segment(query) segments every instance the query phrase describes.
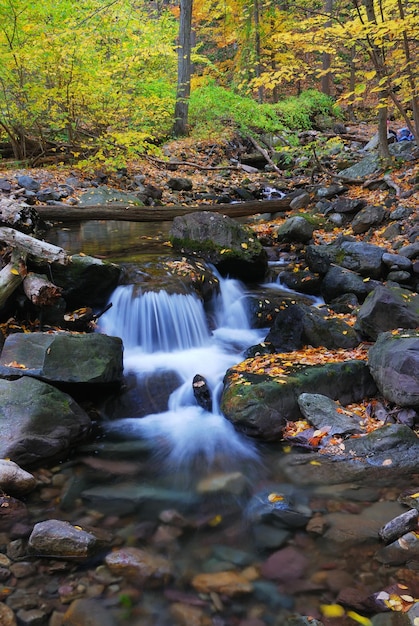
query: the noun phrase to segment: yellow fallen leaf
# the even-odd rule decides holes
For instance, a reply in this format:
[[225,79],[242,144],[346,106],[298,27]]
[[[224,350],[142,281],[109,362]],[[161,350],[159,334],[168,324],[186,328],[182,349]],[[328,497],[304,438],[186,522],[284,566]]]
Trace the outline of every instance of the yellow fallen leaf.
[[310,461],[310,464],[316,466],[320,466],[321,464],[320,462],[316,461],[312,460],[314,461]]
[[320,606],[320,610],[323,616],[329,618],[340,617],[345,615],[345,611],[343,607],[341,605],[337,604],[331,604],[327,605],[323,604],[321,605]]
[[13,268],[10,270],[13,275],[18,275],[18,276],[20,275],[19,271],[15,268]]
[[372,621],[368,618],[364,617],[353,611],[348,611],[346,615],[358,623],[364,626],[373,626],[373,625]]
[[268,498],[269,502],[277,502],[282,501],[284,500],[284,496],[281,495],[276,493],[272,493],[268,495]]
[[241,246],[243,249],[247,249],[248,248],[248,244],[246,243],[242,243]]

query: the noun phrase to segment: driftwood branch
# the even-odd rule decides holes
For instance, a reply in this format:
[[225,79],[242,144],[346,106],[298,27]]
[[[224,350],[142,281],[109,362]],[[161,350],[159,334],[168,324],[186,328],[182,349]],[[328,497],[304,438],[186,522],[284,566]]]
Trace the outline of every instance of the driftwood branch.
[[28,299],[35,305],[40,307],[45,306],[50,306],[55,304],[56,300],[61,296],[62,290],[58,287],[49,281],[45,275],[37,274],[33,272],[29,272],[25,277],[23,281],[23,290]]
[[219,170],[237,170],[239,166],[235,165],[206,166],[198,164],[194,162],[186,161],[168,161],[161,159],[148,155],[146,159],[156,164],[162,165],[169,168],[176,167],[185,167],[192,168],[200,170],[208,170],[212,171]]
[[149,222],[172,221],[176,216],[187,215],[199,211],[208,211],[223,214],[233,218],[249,216],[260,213],[275,213],[289,210],[292,197],[284,196],[285,197],[272,200],[258,200],[236,203],[212,205],[184,206],[180,205],[147,207],[142,206],[107,204],[83,207],[43,205],[37,205],[36,209],[41,217],[48,220],[64,222],[74,222],[92,220],[107,220],[141,222]]
[[32,257],[36,260],[46,261],[50,263],[55,262],[61,264],[67,264],[69,260],[68,253],[61,248],[32,237],[14,229],[6,227],[0,227],[0,241],[8,245],[21,250]]
[[25,259],[25,255],[20,249],[14,249],[12,253],[10,262],[0,271],[0,309],[4,306],[8,299],[11,295],[23,281],[26,272]]
[[281,171],[278,167],[273,161],[268,152],[268,151],[261,146],[251,137],[249,137],[249,139],[254,147],[265,159],[270,166],[278,173],[282,175]]

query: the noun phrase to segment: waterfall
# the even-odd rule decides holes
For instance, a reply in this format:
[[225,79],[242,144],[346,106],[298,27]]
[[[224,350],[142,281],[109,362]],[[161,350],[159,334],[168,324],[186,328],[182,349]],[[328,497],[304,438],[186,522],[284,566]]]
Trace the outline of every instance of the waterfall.
[[[218,466],[231,467],[238,463],[252,459],[255,463],[258,457],[254,444],[235,431],[231,423],[222,416],[219,410],[219,395],[222,389],[222,380],[227,369],[241,360],[241,351],[263,339],[263,331],[251,329],[245,305],[245,289],[240,281],[219,277],[220,291],[211,304],[216,327],[210,331],[205,308],[196,295],[169,294],[165,291],[137,293],[132,286],[118,287],[111,298],[113,306],[102,318],[100,331],[122,337],[124,345],[124,372],[134,373],[138,380],[147,373],[176,372],[181,382],[169,397],[166,411],[138,417],[134,414],[127,418],[110,420],[106,427],[108,432],[121,434],[127,437],[148,439],[155,448],[161,465],[172,471],[199,461],[201,466],[210,466],[216,462]],[[213,395],[212,414],[199,407],[193,393],[192,380],[196,374],[204,376]]]
[[207,342],[209,337],[204,309],[202,304],[198,297],[191,294],[169,294],[163,290],[156,292],[149,291],[138,295],[134,295],[134,285],[117,287],[112,297],[113,306],[105,321],[104,332],[111,335],[117,335],[121,337],[126,348],[142,347],[143,351],[149,353],[162,351],[168,352],[200,346]]

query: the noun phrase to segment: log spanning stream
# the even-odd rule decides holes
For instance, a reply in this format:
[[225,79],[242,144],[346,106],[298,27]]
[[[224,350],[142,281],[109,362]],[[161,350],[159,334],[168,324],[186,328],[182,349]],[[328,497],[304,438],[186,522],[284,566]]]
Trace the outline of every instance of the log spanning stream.
[[[346,588],[358,589],[360,595],[385,587],[392,576],[372,558],[380,542],[369,530],[371,514],[390,519],[396,485],[381,486],[356,484],[303,486],[285,481],[277,459],[286,452],[280,443],[262,447],[238,433],[220,412],[218,402],[226,369],[242,360],[245,349],[262,341],[267,331],[251,329],[245,303],[246,286],[235,280],[220,278],[221,291],[208,312],[194,294],[170,294],[164,291],[143,293],[132,285],[119,286],[111,296],[112,306],[100,319],[100,331],[123,338],[126,390],[121,396],[102,406],[101,438],[79,452],[108,460],[137,462],[137,475],[115,476],[114,482],[105,481],[100,472],[78,468],[76,496],[89,494],[89,509],[96,509],[103,515],[118,517],[119,533],[132,545],[140,545],[165,554],[172,560],[175,578],[169,589],[143,590],[140,609],[122,622],[130,626],[171,626],[188,622],[175,620],[171,608],[174,600],[200,609],[203,621],[193,623],[218,626],[283,625],[291,614],[316,616],[326,626],[345,626],[354,622],[344,616],[338,621],[322,617],[320,605],[334,604]],[[113,222],[87,223],[54,231],[48,239],[72,253],[80,251],[140,268],[169,251],[165,247],[148,246],[157,226]],[[310,531],[291,520],[288,526],[255,523],[248,505],[266,488],[274,493],[286,493],[298,508],[310,510],[313,518],[326,512],[337,529],[334,540],[328,540],[314,523]],[[252,582],[252,592],[234,594],[218,589],[200,596],[190,583],[198,574],[219,572],[231,577],[246,570]],[[213,403],[211,412],[197,405],[191,382],[197,373],[205,377],[212,391]],[[161,529],[161,520],[178,519],[179,534],[158,535],[158,531],[147,533],[144,528]],[[269,561],[272,553],[281,553],[276,566]],[[169,225],[161,222],[162,241]]]

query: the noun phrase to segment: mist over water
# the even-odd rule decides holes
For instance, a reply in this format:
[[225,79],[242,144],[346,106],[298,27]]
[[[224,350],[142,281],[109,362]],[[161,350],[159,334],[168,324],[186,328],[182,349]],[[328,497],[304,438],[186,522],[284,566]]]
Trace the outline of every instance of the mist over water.
[[[244,301],[244,287],[240,281],[218,277],[220,282],[220,292],[211,304],[213,318],[210,323],[202,302],[196,295],[170,294],[164,291],[139,293],[131,286],[118,286],[111,299],[114,306],[101,318],[100,331],[123,338],[124,347],[124,371],[135,375],[138,380],[155,372],[176,372],[182,382],[170,396],[167,411],[140,417],[134,415],[108,422],[104,428],[110,435],[117,434],[128,439],[136,438],[148,440],[161,465],[168,471],[188,470],[199,462],[200,466],[224,471],[237,469],[250,460],[255,463],[259,460],[255,444],[237,432],[229,421],[220,413],[219,404],[223,378],[227,369],[242,360],[242,351],[263,340],[267,331],[251,329]],[[192,382],[196,373],[204,377],[212,393],[213,408],[211,414],[199,406],[194,396]]]

